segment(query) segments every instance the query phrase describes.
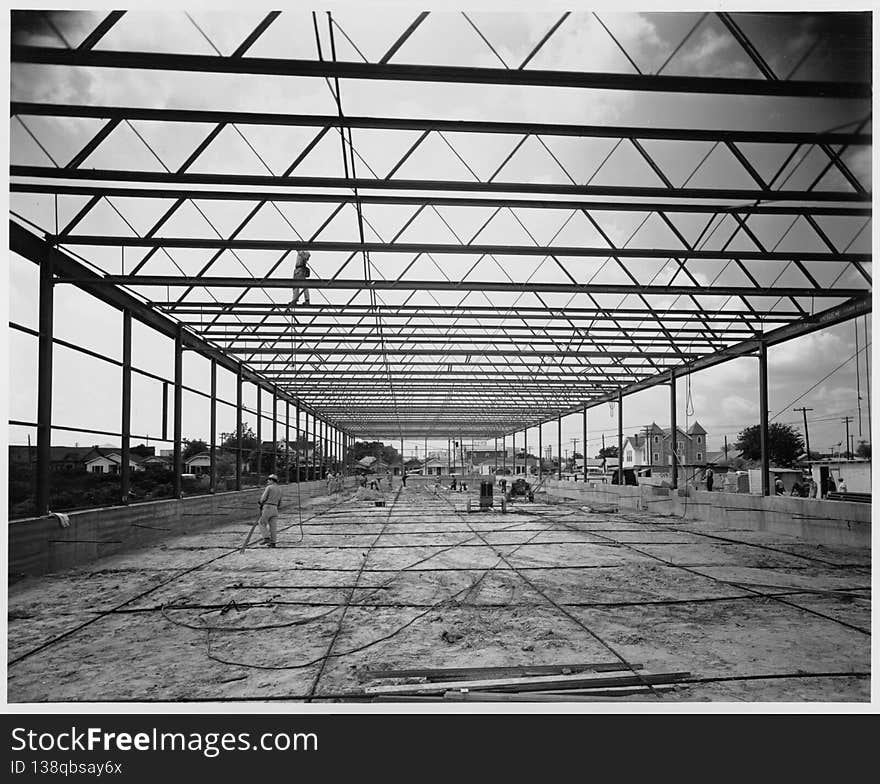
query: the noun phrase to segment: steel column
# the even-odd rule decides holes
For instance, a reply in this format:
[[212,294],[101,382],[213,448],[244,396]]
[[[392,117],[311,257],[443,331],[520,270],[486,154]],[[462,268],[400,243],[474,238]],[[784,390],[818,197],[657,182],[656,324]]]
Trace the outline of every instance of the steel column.
[[767,357],[767,344],[762,339],[759,343],[758,353],[759,365],[759,398],[761,465],[761,476],[763,495],[770,495],[770,473],[768,405],[768,380]]
[[290,439],[290,424],[289,420],[290,416],[290,406],[289,401],[285,400],[285,445],[284,449],[285,465],[285,483],[290,484],[290,447],[289,443]]
[[300,405],[298,401],[295,405],[295,410],[296,422],[295,426],[296,440],[295,457],[296,483],[301,482],[300,469],[301,432],[300,423]]
[[619,483],[622,487],[624,483],[623,464],[623,393],[622,389],[618,391],[618,477]]
[[583,470],[584,482],[586,483],[588,479],[588,463],[587,465],[588,456],[587,435],[588,437],[587,408],[584,408],[583,413],[583,455],[584,465]]
[[131,423],[131,375],[132,371],[131,358],[131,341],[132,337],[131,328],[132,324],[130,311],[126,308],[122,313],[123,322],[122,341],[122,394],[121,443],[121,472],[120,476],[121,486],[121,500],[123,504],[129,503],[130,487],[130,445]]
[[678,440],[677,437],[677,379],[674,371],[670,373],[670,417],[671,423],[670,428],[671,438],[672,470],[671,485],[673,489],[677,489],[678,485],[679,456],[677,449]]
[[278,449],[277,426],[277,392],[275,387],[273,387],[272,392],[272,438],[273,442],[272,453],[273,457],[272,466],[272,473],[278,474]]
[[259,477],[262,473],[262,412],[261,408],[262,402],[262,389],[258,384],[256,387],[256,406],[257,416],[256,429],[257,455],[256,472]]
[[558,416],[558,478],[561,482],[562,478],[562,416]]
[[215,358],[211,358],[210,383],[210,393],[211,397],[210,406],[210,440],[209,444],[210,458],[210,480],[209,489],[212,494],[216,492],[217,468],[216,451],[217,413],[217,363]]
[[242,455],[243,441],[242,437],[243,423],[242,411],[243,403],[243,367],[240,363],[237,368],[236,385],[236,464],[235,474],[236,490],[240,492],[242,485]]
[[39,290],[38,384],[37,419],[36,490],[36,515],[48,514],[50,499],[51,425],[52,403],[53,353],[54,299],[53,274],[53,257],[50,246],[46,245],[46,252],[40,257]]
[[173,492],[176,498],[182,498],[182,476],[183,471],[182,450],[182,398],[183,376],[183,327],[179,325],[175,339],[174,352],[174,408],[173,431],[173,463],[174,467]]
[[538,467],[539,480],[541,480],[543,475],[543,448],[542,437],[543,423],[538,423]]

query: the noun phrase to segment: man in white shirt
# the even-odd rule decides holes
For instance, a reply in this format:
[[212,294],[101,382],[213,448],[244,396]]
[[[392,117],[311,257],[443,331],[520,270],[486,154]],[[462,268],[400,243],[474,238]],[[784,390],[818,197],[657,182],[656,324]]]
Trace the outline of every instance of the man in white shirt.
[[272,473],[267,479],[267,484],[261,496],[259,503],[261,511],[259,523],[262,535],[261,543],[266,545],[270,548],[275,548],[277,539],[277,519],[279,510],[283,497],[283,490],[278,484],[278,477]]

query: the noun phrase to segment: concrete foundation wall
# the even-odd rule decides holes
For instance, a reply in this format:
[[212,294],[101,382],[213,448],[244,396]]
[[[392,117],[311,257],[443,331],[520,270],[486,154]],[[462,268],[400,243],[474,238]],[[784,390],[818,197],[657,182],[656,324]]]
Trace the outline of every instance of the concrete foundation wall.
[[757,496],[748,494],[698,491],[692,489],[678,491],[650,486],[624,486],[562,482],[549,479],[543,486],[549,500],[557,499],[595,505],[599,510],[604,506],[615,506],[622,511],[635,510],[679,517],[692,521],[704,522],[707,529],[726,527],[773,532],[795,536],[811,543],[871,548],[871,504],[829,501],[781,496]]
[[[133,549],[153,541],[175,535],[188,533],[239,520],[255,521],[259,514],[258,501],[263,488],[149,502],[69,513],[70,526],[64,529],[54,517],[25,518],[8,523],[9,563],[9,577],[13,579],[71,568],[105,556]],[[327,493],[327,481],[302,482],[299,488],[302,501]],[[285,505],[297,503],[297,484],[283,485]],[[354,487],[354,479],[348,478],[345,484],[347,489]]]

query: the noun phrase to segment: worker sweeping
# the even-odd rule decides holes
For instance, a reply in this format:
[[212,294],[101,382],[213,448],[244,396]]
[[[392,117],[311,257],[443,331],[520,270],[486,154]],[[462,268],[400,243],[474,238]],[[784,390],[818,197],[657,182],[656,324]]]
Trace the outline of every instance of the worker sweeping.
[[264,544],[270,548],[275,548],[277,539],[277,521],[279,509],[283,498],[283,490],[278,484],[278,476],[271,473],[267,479],[267,484],[259,501],[261,512],[259,523],[262,536],[261,544]]
[[[310,252],[305,250],[297,251],[297,257],[293,276],[294,280],[302,280],[310,277],[310,269],[307,264],[310,258]],[[300,287],[295,287],[292,292],[291,307],[297,304],[301,296],[305,305],[310,305],[308,288]]]

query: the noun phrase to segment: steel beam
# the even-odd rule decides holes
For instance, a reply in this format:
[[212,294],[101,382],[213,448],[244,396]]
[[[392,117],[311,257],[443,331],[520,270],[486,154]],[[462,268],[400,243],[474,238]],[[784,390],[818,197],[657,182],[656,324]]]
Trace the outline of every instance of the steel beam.
[[10,115],[66,117],[159,122],[307,127],[449,132],[454,133],[524,135],[652,140],[796,145],[800,144],[871,145],[872,134],[845,132],[770,131],[723,129],[673,128],[649,126],[627,126],[441,119],[326,115],[134,107],[130,106],[102,106],[11,101]]
[[658,212],[690,214],[721,214],[744,215],[867,217],[872,215],[870,206],[836,206],[822,203],[806,206],[794,204],[789,205],[685,203],[623,201],[578,201],[551,199],[541,199],[443,196],[439,195],[405,196],[381,194],[355,196],[344,192],[334,194],[320,193],[300,193],[287,191],[226,190],[213,187],[205,189],[148,188],[102,185],[74,185],[23,181],[10,183],[9,192],[130,198],[222,200],[292,203],[317,203],[408,206],[502,207],[569,211],[580,210],[591,212]]
[[657,92],[864,99],[871,98],[871,85],[867,82],[839,81],[775,81],[763,79],[641,75],[595,72],[356,62],[253,57],[235,58],[211,55],[177,54],[103,50],[71,50],[38,46],[12,45],[10,61],[78,67],[121,68],[147,70],[319,77],[323,78],[485,84]]
[[112,182],[199,185],[234,187],[264,187],[321,189],[326,188],[363,189],[481,193],[536,193],[562,196],[685,199],[725,199],[749,201],[763,200],[849,203],[870,202],[870,195],[853,191],[815,191],[749,188],[669,188],[665,186],[615,186],[528,182],[432,180],[391,178],[320,177],[178,172],[159,172],[146,170],[90,169],[61,169],[48,166],[10,165],[10,176],[15,177]]
[[[650,296],[702,296],[847,298],[863,296],[867,289],[841,288],[779,287],[715,286],[708,288],[699,288],[692,286],[658,285],[550,283],[489,281],[337,279],[333,280],[310,279],[296,280],[295,285],[302,288],[354,290],[480,291],[557,293],[616,294],[642,294]],[[106,275],[95,281],[87,281],[93,285],[116,286],[198,286],[222,288],[275,288],[290,289],[294,287],[294,280],[287,278],[262,279],[225,277],[157,276],[148,275],[124,276]],[[59,281],[79,285],[86,282],[83,278],[70,278]]]

